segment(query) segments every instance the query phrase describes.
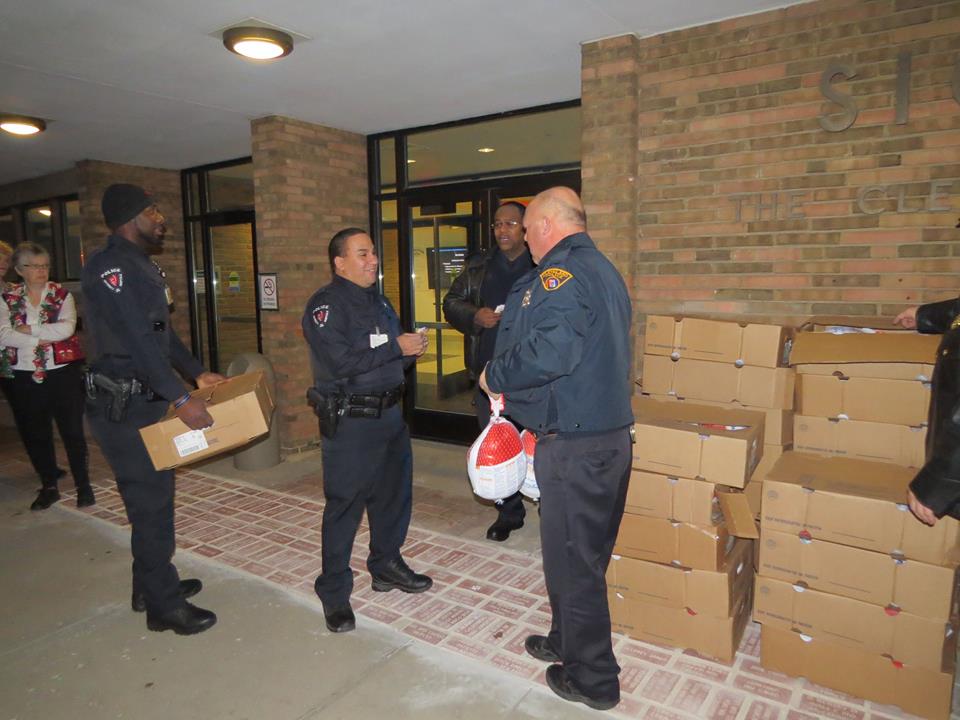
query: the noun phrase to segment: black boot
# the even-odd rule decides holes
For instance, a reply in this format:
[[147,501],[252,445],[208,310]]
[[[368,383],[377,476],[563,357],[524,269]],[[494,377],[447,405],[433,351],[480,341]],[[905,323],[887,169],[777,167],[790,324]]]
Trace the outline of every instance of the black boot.
[[181,606],[161,614],[147,613],[147,626],[149,630],[158,632],[172,629],[177,635],[190,635],[200,633],[212,627],[217,621],[216,615],[211,611],[196,607],[185,601]]
[[323,606],[326,628],[333,633],[341,633],[355,630],[356,625],[355,616],[349,603],[345,605],[329,608],[325,605]]
[[397,589],[407,593],[418,593],[426,591],[432,586],[433,582],[431,578],[425,575],[413,572],[406,564],[402,558],[398,556],[395,560],[390,561],[380,571],[375,573],[371,569],[372,583],[372,590],[379,592],[384,592]]
[[54,503],[60,500],[60,493],[56,487],[43,487],[38,493],[37,497],[30,506],[30,511],[36,511],[48,509]]
[[76,496],[76,504],[78,508],[88,507],[94,505],[96,501],[92,487],[88,484],[77,487]]
[[587,695],[577,688],[566,674],[562,665],[555,664],[547,667],[545,679],[547,684],[553,692],[565,700],[582,703],[596,710],[608,710],[614,708],[619,702],[619,695],[615,698],[596,698]]

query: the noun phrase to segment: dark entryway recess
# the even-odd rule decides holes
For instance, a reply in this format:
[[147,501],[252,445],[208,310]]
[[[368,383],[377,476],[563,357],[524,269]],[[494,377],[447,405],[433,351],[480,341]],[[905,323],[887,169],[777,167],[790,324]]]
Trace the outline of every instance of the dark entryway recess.
[[542,190],[560,184],[580,190],[579,101],[575,101],[454,123],[370,136],[368,146],[372,232],[381,260],[381,288],[398,310],[405,330],[427,327],[431,340],[429,353],[422,357],[409,377],[404,407],[414,437],[469,444],[479,434],[472,403],[474,388],[463,363],[463,335],[443,321],[441,303],[451,281],[470,254],[488,249],[493,241],[490,227],[497,207],[505,200],[527,201]]

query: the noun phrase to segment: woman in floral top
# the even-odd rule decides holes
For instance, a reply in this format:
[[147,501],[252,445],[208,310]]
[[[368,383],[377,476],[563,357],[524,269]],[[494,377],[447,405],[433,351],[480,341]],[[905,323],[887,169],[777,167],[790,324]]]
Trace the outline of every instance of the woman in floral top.
[[84,397],[81,354],[76,336],[76,307],[72,295],[57,283],[49,281],[50,257],[43,247],[33,243],[22,243],[14,251],[11,262],[23,282],[10,284],[3,289],[2,296],[7,312],[0,305],[0,370],[6,396],[11,405],[19,434],[42,485],[31,510],[46,509],[60,498],[57,482],[65,473],[57,466],[51,421],[57,424],[77,490],[77,506],[83,507],[95,504],[95,498],[89,482],[87,446],[83,430]]

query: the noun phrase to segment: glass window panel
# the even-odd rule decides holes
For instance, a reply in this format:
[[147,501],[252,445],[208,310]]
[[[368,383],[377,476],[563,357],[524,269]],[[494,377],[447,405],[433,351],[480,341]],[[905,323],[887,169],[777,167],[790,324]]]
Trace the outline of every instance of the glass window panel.
[[44,205],[27,209],[25,220],[25,235],[27,241],[36,243],[44,247],[53,259],[54,255],[53,244],[53,210],[52,205]]
[[421,183],[448,178],[466,178],[506,173],[513,170],[578,164],[580,160],[580,107],[572,107],[540,113],[520,115],[468,125],[461,125],[413,134],[407,137],[407,158],[415,161],[407,166],[408,179],[411,184]]
[[209,207],[208,211],[213,212],[243,209],[252,209],[254,205],[253,163],[243,164],[231,166],[209,171],[207,175]]
[[199,347],[195,347],[194,351],[202,363],[207,364],[209,360],[207,349],[208,330],[206,280],[204,266],[202,225],[198,222],[192,222],[187,225],[187,241],[192,245],[193,266],[191,270],[192,287],[195,317],[194,322],[198,330]]
[[197,171],[188,173],[187,178],[188,191],[187,192],[188,200],[187,215],[199,215],[202,211],[200,197],[199,181],[200,171]]
[[65,279],[76,280],[80,278],[84,257],[82,245],[80,228],[81,222],[78,200],[69,200],[64,203],[64,255]]
[[442,301],[453,279],[460,273],[480,226],[479,202],[453,202],[442,214],[434,214],[435,208],[429,205],[411,206],[410,219],[412,245],[411,287],[415,326],[429,328],[430,348],[416,363],[416,408],[471,414],[472,385],[464,363],[464,337],[446,323],[442,315]]
[[0,212],[0,241],[4,242],[13,247],[16,245],[16,235],[14,222],[14,218],[11,211]]
[[256,290],[253,256],[253,230],[250,224],[210,227],[212,260],[216,279],[214,295],[218,342],[218,370],[226,373],[231,361],[240,353],[258,353]]
[[395,140],[393,137],[378,140],[379,150],[380,191],[394,190],[396,186],[396,168],[395,145]]
[[399,236],[396,220],[397,210],[397,202],[392,200],[379,203],[381,220],[380,235],[381,242],[380,255],[380,271],[384,295],[389,299],[399,314],[401,310],[400,293]]

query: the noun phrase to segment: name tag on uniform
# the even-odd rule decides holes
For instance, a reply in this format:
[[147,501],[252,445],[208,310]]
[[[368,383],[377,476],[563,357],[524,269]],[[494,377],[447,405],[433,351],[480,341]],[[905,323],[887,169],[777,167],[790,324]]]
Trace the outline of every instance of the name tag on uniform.
[[371,333],[370,336],[370,348],[376,348],[388,342],[389,338],[387,334]]
[[173,305],[174,300],[171,289],[168,285],[165,285],[164,288],[166,302],[168,306]]

